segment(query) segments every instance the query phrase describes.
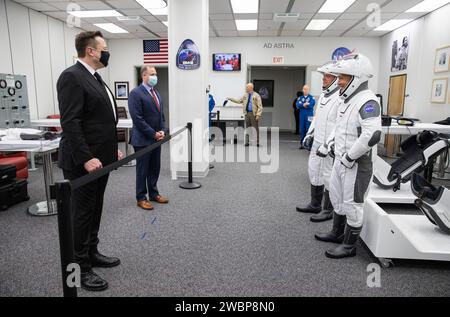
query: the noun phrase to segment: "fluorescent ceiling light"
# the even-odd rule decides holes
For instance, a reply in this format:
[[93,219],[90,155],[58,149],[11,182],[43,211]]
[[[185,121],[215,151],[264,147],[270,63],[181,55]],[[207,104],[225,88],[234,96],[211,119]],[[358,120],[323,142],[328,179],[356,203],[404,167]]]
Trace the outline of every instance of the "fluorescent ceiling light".
[[113,23],[99,23],[94,25],[110,33],[129,33],[129,32],[122,28],[118,26]]
[[430,12],[435,10],[441,7],[450,2],[449,0],[424,0],[406,11],[407,13],[422,12]]
[[136,0],[140,5],[153,15],[168,15],[168,9],[167,4],[165,1],[161,0]]
[[243,20],[235,20],[237,30],[242,31],[253,30],[257,30],[258,22],[258,20],[256,19],[245,19]]
[[355,1],[356,0],[327,0],[317,13],[341,13],[347,10]]
[[248,13],[258,13],[259,9],[259,0],[231,0],[231,3],[232,9],[235,14]]
[[167,3],[165,1],[161,0],[136,0],[140,5],[146,9],[161,9],[167,7]]
[[412,21],[414,19],[393,19],[391,20],[390,20],[385,23],[374,29],[374,31],[391,31],[396,29]]
[[122,16],[122,14],[121,14],[115,10],[85,10],[83,11],[68,11],[69,14],[80,18],[89,18],[108,17],[115,17]]
[[306,28],[306,30],[323,30],[327,29],[329,25],[333,23],[336,20],[330,19],[312,19]]

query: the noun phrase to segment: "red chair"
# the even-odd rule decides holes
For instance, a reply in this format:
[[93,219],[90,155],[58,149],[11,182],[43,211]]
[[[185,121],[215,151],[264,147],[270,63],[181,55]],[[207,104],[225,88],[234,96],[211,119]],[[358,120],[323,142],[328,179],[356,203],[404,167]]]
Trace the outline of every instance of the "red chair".
[[8,153],[2,152],[4,153],[0,153],[0,165],[15,165],[16,167],[16,177],[19,179],[27,179],[29,175],[28,172],[28,163],[27,156],[26,152],[22,152]]

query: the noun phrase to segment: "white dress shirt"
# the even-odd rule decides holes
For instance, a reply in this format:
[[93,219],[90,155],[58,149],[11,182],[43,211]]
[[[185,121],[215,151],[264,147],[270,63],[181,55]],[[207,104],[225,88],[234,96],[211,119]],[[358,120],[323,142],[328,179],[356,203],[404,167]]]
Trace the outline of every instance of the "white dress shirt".
[[[109,90],[104,86],[105,89],[109,97],[110,101],[114,116],[115,119],[117,119],[117,117],[114,105],[114,99]],[[91,67],[91,66],[79,59],[78,60],[94,77],[96,81],[97,79],[94,74],[96,73],[96,70]]]

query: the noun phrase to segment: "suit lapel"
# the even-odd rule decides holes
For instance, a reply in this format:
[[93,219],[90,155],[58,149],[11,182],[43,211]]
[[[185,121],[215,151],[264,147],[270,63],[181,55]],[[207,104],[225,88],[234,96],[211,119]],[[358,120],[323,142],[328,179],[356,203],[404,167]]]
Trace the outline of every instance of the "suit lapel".
[[[113,117],[114,119],[114,115],[113,110],[110,105],[111,103],[110,99],[106,91],[100,84],[97,80],[81,63],[77,62],[77,64],[80,68],[84,70],[88,83],[102,96],[105,101],[105,105]],[[105,83],[105,88],[106,86],[109,91],[109,88]],[[116,104],[112,105],[116,108]],[[115,104],[115,101],[113,97],[114,102]],[[110,96],[114,96],[113,94]],[[117,110],[116,113],[117,115]]]
[[[141,89],[144,91],[144,95],[145,94],[149,97],[150,101],[153,105],[152,105],[156,110],[157,112],[160,112],[160,110],[158,111],[158,109],[157,105],[156,105],[152,95],[151,95],[147,89],[144,85],[141,85]],[[155,90],[154,90],[159,102],[160,106],[161,106],[160,98],[158,92]]]

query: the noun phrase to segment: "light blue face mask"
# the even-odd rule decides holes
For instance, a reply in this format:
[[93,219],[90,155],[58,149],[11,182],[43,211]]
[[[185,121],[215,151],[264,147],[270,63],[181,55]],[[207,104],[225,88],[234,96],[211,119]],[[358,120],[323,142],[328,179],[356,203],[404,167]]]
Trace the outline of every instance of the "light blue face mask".
[[156,86],[158,82],[158,77],[156,76],[150,76],[148,80],[148,84],[152,87]]

